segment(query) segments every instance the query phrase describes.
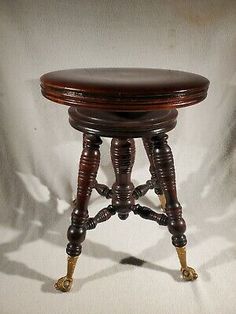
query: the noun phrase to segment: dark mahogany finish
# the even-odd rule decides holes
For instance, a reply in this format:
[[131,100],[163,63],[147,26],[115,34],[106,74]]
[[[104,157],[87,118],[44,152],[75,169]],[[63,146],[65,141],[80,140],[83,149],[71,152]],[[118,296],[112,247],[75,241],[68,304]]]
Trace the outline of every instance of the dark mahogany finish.
[[176,109],[166,110],[161,110],[150,112],[109,112],[93,110],[86,110],[74,107],[70,107],[68,111],[69,113],[69,121],[72,127],[82,132],[96,134],[100,136],[110,137],[125,138],[129,137],[133,138],[149,136],[172,130],[176,126],[178,113]]
[[145,195],[149,190],[154,188],[155,184],[156,183],[152,181],[154,180],[147,180],[145,184],[142,184],[138,186],[134,189],[133,194],[134,198],[136,199],[140,198],[140,197]]
[[174,246],[180,247],[185,246],[187,242],[186,237],[184,234],[186,227],[184,219],[182,217],[182,208],[177,198],[176,187],[175,175],[174,162],[172,153],[171,149],[167,143],[168,136],[164,134],[159,134],[151,139],[153,142],[154,149],[153,150],[152,155],[154,170],[157,176],[165,196],[166,200],[166,204],[165,211],[168,216],[168,229],[172,235],[172,242]]
[[89,218],[87,222],[86,228],[87,230],[96,229],[94,228],[98,225],[97,224],[105,221],[111,218],[111,216],[115,214],[116,212],[113,207],[114,206],[109,205],[108,207],[104,208],[97,213],[97,215],[93,218]]
[[81,251],[81,244],[84,240],[86,235],[87,222],[89,217],[88,212],[88,204],[93,187],[95,183],[97,172],[99,166],[100,158],[99,146],[102,142],[100,138],[94,135],[85,135],[83,142],[83,149],[80,161],[78,178],[78,182],[77,195],[75,207],[72,213],[71,221],[71,225],[68,230],[67,234],[69,242],[66,250],[69,256],[76,256],[80,255]]
[[102,196],[106,197],[107,199],[112,198],[112,189],[111,189],[107,186],[104,184],[100,184],[96,181],[94,188],[95,188],[98,193]]
[[131,173],[134,162],[135,156],[135,144],[133,139],[125,139],[113,138],[111,144],[111,157],[116,178],[116,182],[112,185],[112,204],[118,213],[119,219],[126,219],[131,211],[134,204],[134,199],[133,194],[134,186],[131,180]]
[[161,69],[143,68],[87,68],[85,69],[77,69],[65,70],[47,73],[41,77],[41,86],[43,95],[47,98],[55,102],[70,106],[78,106],[82,108],[111,111],[149,111],[187,106],[192,105],[201,101],[206,97],[209,81],[202,76],[186,72]]
[[152,220],[156,222],[160,225],[167,226],[168,222],[168,216],[164,214],[157,213],[153,211],[149,208],[144,206],[141,206],[138,204],[134,206],[133,209],[134,214],[138,214],[139,215],[143,218],[148,220]]
[[155,189],[155,193],[159,195],[162,195],[163,193],[161,186],[159,182],[157,171],[155,171],[155,166],[153,158],[153,153],[154,147],[153,142],[150,137],[148,138],[143,138],[143,143],[149,160],[150,164],[149,170],[151,174],[151,178]]
[[[167,226],[172,236],[172,243],[176,247],[181,266],[183,277],[187,280],[193,280],[198,277],[193,268],[187,266],[185,246],[187,242],[185,234],[186,225],[182,215],[182,208],[177,198],[175,176],[174,161],[171,149],[167,142],[168,137],[166,133],[174,128],[177,122],[178,108],[193,105],[201,101],[206,97],[209,84],[208,80],[202,76],[191,73],[159,69],[123,68],[93,68],[88,69],[81,69],[65,70],[48,73],[41,77],[41,85],[43,96],[55,102],[70,106],[69,111],[69,121],[72,127],[84,133],[83,148],[79,167],[77,197],[72,215],[71,224],[67,233],[69,242],[66,251],[69,256],[67,276],[60,278],[56,284],[57,290],[68,291],[71,287],[76,258],[81,252],[81,245],[85,238],[87,230],[94,229],[98,224],[107,220],[117,213],[120,219],[126,219],[131,212],[145,219],[154,221],[160,225]],[[111,137],[111,158],[116,180],[111,188],[96,181],[100,158],[99,146],[102,142],[100,136]],[[131,173],[135,158],[135,145],[134,138],[142,138],[149,162],[151,177],[147,182],[134,187],[131,178]],[[88,204],[92,189],[96,189],[99,194],[111,200],[111,204],[101,210],[93,217],[89,217]],[[135,203],[137,199],[145,195],[150,189],[154,189],[161,202],[164,213],[159,213],[147,207]]]

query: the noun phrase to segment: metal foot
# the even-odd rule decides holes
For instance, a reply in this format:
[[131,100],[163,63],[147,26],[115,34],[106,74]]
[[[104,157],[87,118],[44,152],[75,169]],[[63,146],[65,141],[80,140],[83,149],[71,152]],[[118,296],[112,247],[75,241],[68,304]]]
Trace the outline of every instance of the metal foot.
[[61,292],[66,292],[70,291],[71,287],[72,287],[73,279],[72,277],[74,272],[75,267],[77,262],[78,256],[72,257],[73,256],[68,256],[67,269],[67,275],[59,279],[58,280],[54,285],[54,287],[58,290],[63,291]]
[[182,267],[181,270],[184,280],[188,281],[192,281],[197,279],[198,277],[198,275],[194,269],[190,267],[188,267],[184,269]]
[[181,270],[183,277],[184,280],[188,281],[192,281],[197,279],[198,277],[198,275],[194,269],[188,266],[187,267],[186,256],[186,248],[184,247],[176,247],[176,249],[181,266]]
[[164,194],[160,194],[158,195],[161,206],[162,211],[165,212],[166,203],[166,199]]
[[73,279],[66,276],[64,277],[63,277],[59,279],[58,280],[54,285],[54,287],[58,290],[63,291],[61,292],[66,292],[70,291],[71,287],[72,287]]

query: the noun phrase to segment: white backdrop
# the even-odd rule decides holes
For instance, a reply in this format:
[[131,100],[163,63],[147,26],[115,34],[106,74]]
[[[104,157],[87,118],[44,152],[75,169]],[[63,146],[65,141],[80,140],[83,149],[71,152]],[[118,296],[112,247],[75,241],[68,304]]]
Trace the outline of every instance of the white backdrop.
[[[235,198],[236,74],[236,2],[232,0],[168,1],[135,1],[69,0],[65,1],[0,0],[0,101],[1,105],[0,128],[1,151],[0,214],[0,299],[1,313],[173,313],[236,313],[235,288],[236,274],[235,219]],[[77,67],[100,67],[133,66],[178,69],[202,74],[211,81],[208,98],[200,105],[180,110],[177,128],[169,134],[175,158],[179,198],[182,203],[187,226],[189,264],[198,270],[199,278],[196,282],[182,283],[179,278],[179,265],[167,231],[151,222],[132,216],[124,223],[115,217],[87,234],[76,272],[74,288],[68,295],[54,291],[52,284],[55,279],[64,274],[66,266],[65,246],[70,214],[70,203],[76,188],[77,165],[81,149],[81,134],[71,128],[67,122],[67,108],[45,100],[40,94],[39,76],[53,70]],[[136,140],[137,153],[133,176],[134,184],[143,183],[148,177],[148,164],[140,140]],[[109,139],[104,139],[99,181],[112,185],[113,177],[109,154]],[[94,191],[89,212],[93,215],[109,201],[100,198]],[[143,200],[143,204],[159,209],[157,199],[151,191]]]

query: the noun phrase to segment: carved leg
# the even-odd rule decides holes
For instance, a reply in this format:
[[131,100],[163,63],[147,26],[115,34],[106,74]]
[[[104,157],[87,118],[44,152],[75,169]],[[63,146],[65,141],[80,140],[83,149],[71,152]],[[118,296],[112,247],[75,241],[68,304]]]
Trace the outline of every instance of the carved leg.
[[115,214],[116,212],[112,206],[112,205],[107,206],[109,207],[104,208],[97,213],[95,217],[91,218],[88,219],[87,224],[87,230],[95,229],[97,225],[98,224],[102,222],[106,221],[111,218],[111,216]]
[[100,184],[97,182],[95,182],[95,186],[94,187],[95,189],[98,193],[99,194],[102,196],[106,197],[108,199],[112,198],[112,191],[109,187],[104,184]]
[[114,170],[116,178],[116,182],[112,185],[112,204],[114,208],[118,213],[119,218],[123,220],[127,218],[134,204],[134,199],[133,194],[134,186],[131,180],[131,173],[134,162],[135,154],[135,144],[133,139],[127,139],[113,138],[111,144],[111,157]]
[[166,201],[165,196],[163,192],[158,178],[157,173],[155,170],[155,168],[153,160],[153,150],[154,148],[152,140],[149,138],[145,138],[141,139],[143,140],[144,147],[146,151],[150,163],[150,167],[149,170],[151,174],[151,179],[153,183],[155,188],[154,190],[156,194],[157,194],[163,211],[165,210]]
[[57,283],[55,284],[55,288],[64,292],[69,291],[71,288],[73,279],[72,277],[77,259],[81,252],[82,247],[81,244],[84,240],[86,235],[86,230],[88,218],[88,204],[92,189],[94,185],[94,181],[96,180],[97,171],[99,166],[100,157],[99,146],[102,142],[99,136],[89,134],[85,135],[83,141],[83,149],[80,161],[78,179],[78,183],[76,203],[75,207],[73,210],[71,218],[71,225],[68,230],[67,235],[69,242],[66,249],[67,254],[69,255],[68,260],[68,268],[67,275],[59,279]]
[[134,214],[139,216],[145,219],[154,221],[158,223],[160,225],[167,226],[168,222],[168,216],[164,214],[160,214],[155,212],[149,208],[145,206],[142,206],[138,204],[136,205],[134,205],[133,210]]
[[133,196],[136,200],[137,199],[140,197],[145,195],[149,190],[154,188],[154,185],[152,180],[147,180],[145,184],[140,185],[135,188],[133,192]]
[[168,136],[165,134],[160,134],[152,138],[154,147],[153,152],[153,161],[155,172],[156,172],[166,199],[166,205],[165,209],[168,216],[168,228],[172,236],[172,243],[176,248],[181,265],[181,271],[185,280],[193,280],[197,278],[197,274],[193,268],[187,266],[186,257],[185,245],[187,244],[187,240],[184,234],[186,227],[185,221],[182,217],[182,208],[177,198],[175,176],[174,162],[172,153],[171,149],[167,143]]

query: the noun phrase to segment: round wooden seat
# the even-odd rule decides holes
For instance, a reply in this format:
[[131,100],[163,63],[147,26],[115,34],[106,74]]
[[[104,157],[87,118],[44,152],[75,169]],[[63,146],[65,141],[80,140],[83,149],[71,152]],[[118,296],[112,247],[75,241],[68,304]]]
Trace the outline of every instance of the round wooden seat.
[[84,68],[76,69],[56,71],[45,74],[41,77],[41,86],[43,95],[47,98],[58,103],[70,106],[78,106],[82,108],[110,111],[153,111],[163,109],[177,108],[192,105],[201,101],[206,97],[209,84],[208,80],[202,76],[195,74],[186,72],[161,69],[143,68]]

